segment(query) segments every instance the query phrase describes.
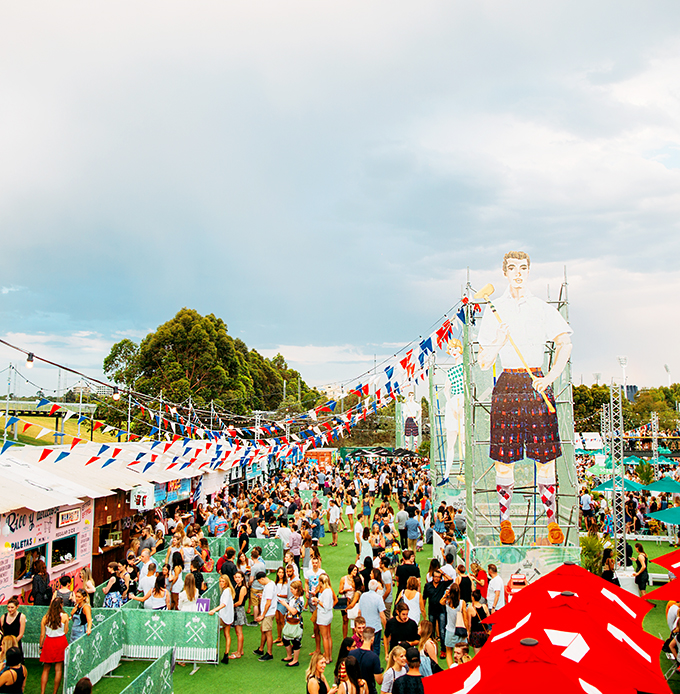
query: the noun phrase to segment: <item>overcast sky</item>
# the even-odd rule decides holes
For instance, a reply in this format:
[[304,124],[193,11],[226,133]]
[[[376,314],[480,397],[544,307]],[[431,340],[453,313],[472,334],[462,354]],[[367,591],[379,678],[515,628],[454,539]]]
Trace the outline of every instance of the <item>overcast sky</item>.
[[[523,249],[531,254],[533,293],[556,295],[566,265],[574,333],[574,381],[591,383],[596,371],[606,380],[619,373],[617,354],[629,357],[628,381],[642,386],[666,384],[665,363],[680,381],[680,273],[677,268],[680,246],[680,4],[671,2],[417,2],[383,1],[107,2],[0,3],[0,225],[3,259],[0,286],[0,336],[47,357],[96,374],[112,343],[127,336],[137,340],[185,306],[223,317],[231,333],[270,357],[279,351],[314,384],[350,378],[426,331],[459,299],[467,266],[475,288],[490,281],[503,290],[500,260],[507,249]],[[55,374],[35,368],[33,378],[54,388]]]

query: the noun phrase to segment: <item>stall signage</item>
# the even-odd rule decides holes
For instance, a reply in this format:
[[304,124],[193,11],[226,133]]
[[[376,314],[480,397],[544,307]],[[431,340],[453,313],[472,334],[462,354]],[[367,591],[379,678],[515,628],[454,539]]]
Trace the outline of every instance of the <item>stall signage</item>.
[[191,491],[191,482],[190,478],[186,478],[182,479],[167,482],[167,490],[166,503],[170,503],[189,498]]
[[154,508],[155,498],[155,490],[153,485],[142,485],[131,490],[130,503],[131,510],[150,510]]
[[163,506],[166,502],[166,483],[154,483],[154,508],[158,508]]
[[57,519],[57,527],[60,528],[74,525],[80,522],[81,518],[81,509],[79,507],[64,511],[59,511]]

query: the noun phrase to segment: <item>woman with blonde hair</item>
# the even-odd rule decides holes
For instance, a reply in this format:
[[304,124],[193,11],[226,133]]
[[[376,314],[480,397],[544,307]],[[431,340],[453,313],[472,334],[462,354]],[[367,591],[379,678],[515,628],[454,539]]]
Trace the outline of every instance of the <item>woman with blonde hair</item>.
[[58,691],[62,677],[65,650],[68,645],[67,637],[69,617],[63,610],[63,600],[57,596],[52,601],[47,612],[42,618],[40,626],[40,661],[43,665],[41,680],[41,694],[45,693],[51,665],[55,665],[54,694]]
[[386,668],[381,686],[381,692],[387,693],[391,693],[393,689],[394,683],[398,678],[407,674],[408,668],[406,662],[406,650],[400,646],[396,646],[388,653]]
[[7,651],[11,648],[18,648],[18,641],[16,637],[12,635],[7,635],[3,637],[0,646],[0,673],[6,666],[6,657]]
[[182,536],[178,533],[174,533],[172,538],[171,543],[167,550],[166,554],[165,563],[172,565],[172,554],[179,553],[183,560],[184,559],[183,555],[182,546]]
[[333,609],[337,599],[331,585],[330,580],[327,574],[324,573],[319,576],[319,582],[317,596],[317,624],[323,644],[323,651],[328,663],[332,661],[332,643],[331,627],[333,616]]
[[289,584],[291,596],[289,600],[284,600],[283,603],[286,609],[286,614],[285,618],[286,624],[283,631],[283,641],[287,655],[283,660],[287,667],[295,667],[299,666],[299,659],[303,630],[302,612],[304,608],[304,589],[301,580],[294,580]]
[[306,694],[334,694],[339,688],[335,685],[330,688],[324,674],[325,668],[328,662],[322,653],[314,653],[311,655],[309,667],[306,672]]
[[421,662],[420,671],[423,677],[429,676],[441,671],[437,658],[437,645],[433,638],[434,628],[433,623],[427,620],[423,620],[418,626],[419,642],[417,647],[420,653]]
[[91,570],[89,566],[81,568],[79,576],[82,582],[82,586],[88,594],[90,599],[90,603],[92,603],[93,597],[96,591],[96,586],[92,574]]
[[198,592],[194,575],[190,571],[186,576],[184,580],[183,590],[179,593],[178,604],[179,611],[193,612],[197,611],[197,606]]
[[220,622],[225,636],[225,652],[221,661],[224,665],[229,663],[229,652],[231,645],[231,639],[230,630],[234,620],[234,597],[235,593],[228,575],[222,573],[219,578],[219,586],[222,591],[220,599],[220,604],[216,607],[209,611],[209,614],[219,613]]

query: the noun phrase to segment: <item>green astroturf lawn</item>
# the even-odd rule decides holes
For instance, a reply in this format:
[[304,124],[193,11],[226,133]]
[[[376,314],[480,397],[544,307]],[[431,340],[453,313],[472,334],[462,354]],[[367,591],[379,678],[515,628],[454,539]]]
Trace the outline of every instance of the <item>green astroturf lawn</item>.
[[[280,661],[285,654],[285,648],[274,646],[274,660],[261,663],[251,651],[259,645],[260,631],[255,627],[244,627],[245,656],[226,665],[201,664],[198,672],[191,677],[191,663],[184,667],[176,667],[174,677],[174,691],[178,694],[202,694],[218,691],[234,694],[268,694],[272,692],[283,694],[303,693],[305,689],[304,674],[309,660],[308,653],[314,649],[311,625],[306,612],[305,627],[301,655],[301,667],[289,669]],[[327,547],[331,540],[329,533],[321,542],[325,545],[321,550],[324,568],[332,579],[333,588],[337,591],[339,580],[355,557],[352,532],[340,532],[338,548]],[[150,663],[144,661],[122,662],[113,674],[120,677],[102,679],[93,689],[98,694],[118,694]],[[644,621],[644,629],[655,636],[666,638],[665,602],[657,602]],[[31,659],[28,663],[29,675],[25,692],[29,694],[40,692],[40,663]],[[333,641],[333,654],[335,658],[342,638],[342,620],[339,611],[335,611],[332,629]],[[645,542],[645,550],[652,559],[670,551],[668,546]],[[431,554],[431,546],[427,546],[417,559],[422,572],[426,572]],[[680,693],[680,674],[674,676],[669,682],[672,691]],[[663,654],[661,666],[664,671],[668,669],[670,663]],[[328,666],[327,679],[332,683],[332,666]],[[232,629],[232,651],[236,648],[235,634]],[[663,573],[662,567],[651,567],[653,572]],[[52,676],[46,692],[52,694]]]

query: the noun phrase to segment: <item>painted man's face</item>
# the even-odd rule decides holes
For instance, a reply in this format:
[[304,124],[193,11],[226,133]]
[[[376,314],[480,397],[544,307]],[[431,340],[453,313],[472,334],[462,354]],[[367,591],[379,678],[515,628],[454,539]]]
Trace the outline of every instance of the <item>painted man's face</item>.
[[510,286],[519,289],[523,288],[528,280],[529,268],[529,261],[525,259],[508,258],[506,262],[506,268],[505,275],[509,282]]

